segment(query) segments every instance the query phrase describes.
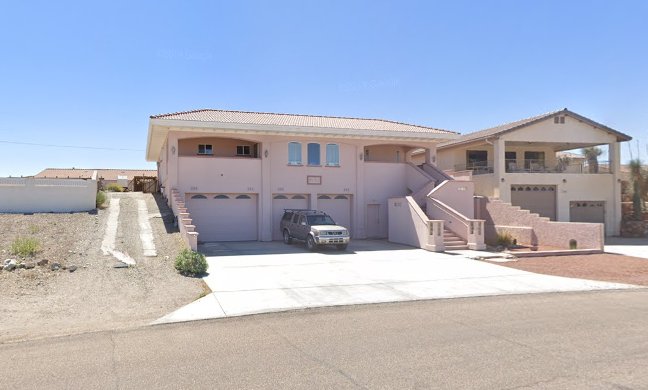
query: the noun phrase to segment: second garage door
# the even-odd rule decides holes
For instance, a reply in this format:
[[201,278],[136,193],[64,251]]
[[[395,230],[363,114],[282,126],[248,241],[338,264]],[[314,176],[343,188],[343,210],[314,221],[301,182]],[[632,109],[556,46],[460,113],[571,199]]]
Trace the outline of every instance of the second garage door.
[[272,205],[273,209],[272,222],[273,229],[272,230],[272,236],[273,240],[280,240],[283,238],[280,229],[280,222],[283,215],[284,209],[309,209],[309,200],[308,195],[302,194],[275,194],[273,197],[273,201]]
[[349,195],[322,194],[318,196],[317,203],[317,209],[325,212],[332,217],[337,224],[345,227],[351,231],[351,196]]
[[570,222],[577,222],[600,223],[605,223],[605,201],[570,201]]
[[556,221],[556,190],[555,186],[539,185],[513,185],[511,188],[511,204],[538,214],[543,217],[546,217],[553,221]]
[[200,242],[221,241],[244,241],[257,240],[257,231],[258,227],[257,216],[257,194],[187,194],[187,207],[197,231]]

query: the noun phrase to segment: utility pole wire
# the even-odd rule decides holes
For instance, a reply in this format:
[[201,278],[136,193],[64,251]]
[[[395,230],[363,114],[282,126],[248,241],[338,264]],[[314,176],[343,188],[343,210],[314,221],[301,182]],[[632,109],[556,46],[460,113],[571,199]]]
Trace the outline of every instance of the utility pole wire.
[[34,146],[52,147],[63,148],[89,149],[96,150],[124,151],[142,152],[145,150],[138,149],[116,148],[99,147],[89,146],[60,145],[50,144],[33,143],[13,141],[0,140],[0,143],[7,144]]

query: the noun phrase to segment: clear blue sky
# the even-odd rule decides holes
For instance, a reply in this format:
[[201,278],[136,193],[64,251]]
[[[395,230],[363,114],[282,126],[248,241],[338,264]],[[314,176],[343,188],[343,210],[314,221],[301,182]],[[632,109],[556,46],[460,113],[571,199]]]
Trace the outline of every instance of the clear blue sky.
[[[34,174],[46,167],[104,167],[135,168],[155,166],[144,161],[148,116],[153,114],[201,108],[210,108],[384,118],[467,132],[565,107],[640,139],[644,160],[648,136],[648,1],[516,1],[300,1],[288,2],[148,1],[58,2],[4,1],[0,15],[0,141],[104,147],[137,151],[56,148],[0,143],[0,176]],[[628,147],[623,146],[624,159],[628,158]]]

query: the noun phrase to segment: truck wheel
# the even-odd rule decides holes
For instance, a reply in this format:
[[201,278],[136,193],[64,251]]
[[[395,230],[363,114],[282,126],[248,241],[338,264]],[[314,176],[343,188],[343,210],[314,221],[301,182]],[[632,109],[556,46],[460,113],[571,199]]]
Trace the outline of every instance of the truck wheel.
[[309,235],[306,240],[306,246],[309,251],[315,251],[317,247],[317,245],[314,240],[312,236]]
[[290,245],[292,242],[292,238],[290,235],[288,230],[284,230],[283,233],[283,242],[288,245]]

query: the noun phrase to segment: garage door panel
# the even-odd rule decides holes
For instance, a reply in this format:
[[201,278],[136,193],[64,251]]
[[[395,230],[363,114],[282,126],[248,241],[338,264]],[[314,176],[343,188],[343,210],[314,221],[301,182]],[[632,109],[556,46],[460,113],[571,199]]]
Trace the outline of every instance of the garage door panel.
[[257,194],[196,194],[188,196],[187,207],[199,236],[199,240],[203,242],[216,241],[240,241],[257,240]]
[[305,194],[274,194],[273,199],[272,232],[272,236],[273,240],[282,240],[282,233],[280,229],[280,222],[285,209],[309,209],[309,197]]
[[323,211],[332,217],[337,224],[345,227],[351,231],[351,195],[319,195],[317,201],[317,206],[318,210]]
[[556,190],[555,186],[539,185],[513,185],[511,188],[511,204],[538,214],[543,217],[546,217],[556,221]]
[[573,222],[601,223],[605,223],[605,201],[570,201],[570,221]]

